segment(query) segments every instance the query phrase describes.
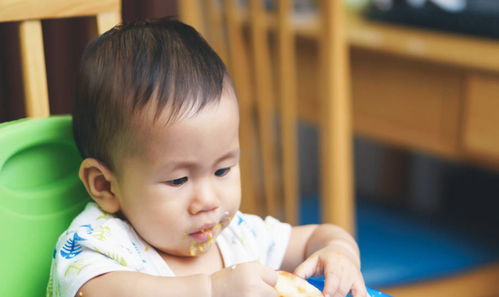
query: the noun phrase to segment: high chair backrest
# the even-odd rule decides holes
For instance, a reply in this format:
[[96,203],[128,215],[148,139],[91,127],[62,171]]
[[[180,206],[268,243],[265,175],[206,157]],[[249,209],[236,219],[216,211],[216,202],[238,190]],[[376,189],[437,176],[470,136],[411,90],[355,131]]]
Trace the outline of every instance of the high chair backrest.
[[13,297],[44,296],[48,279],[52,254],[57,238],[89,199],[87,194],[78,177],[78,170],[81,159],[73,141],[70,116],[53,116],[48,118],[24,119],[0,124],[0,220],[2,244],[0,246],[0,278],[1,282],[0,295]]
[[31,118],[0,124],[0,226],[2,242],[0,246],[0,296],[18,297],[41,296],[45,295],[53,249],[58,236],[68,225],[89,199],[87,194],[77,175],[79,165],[81,161],[73,140],[70,116],[50,116],[41,21],[43,19],[95,16],[98,34],[102,33],[119,23],[121,9],[119,0],[0,0],[0,22],[18,22],[25,99],[26,115]]
[[[298,185],[301,172],[298,162],[298,144],[297,129],[300,112],[299,107],[306,103],[299,103],[303,98],[298,98],[297,57],[295,50],[296,34],[291,0],[277,0],[275,11],[267,11],[263,0],[253,0],[241,1],[231,0],[215,1],[184,0],[180,2],[180,16],[186,22],[196,27],[204,35],[227,64],[239,99],[241,119],[240,135],[242,155],[241,159],[243,194],[242,210],[261,214],[271,214],[292,223],[298,223]],[[313,29],[320,34],[319,61],[320,68],[314,73],[320,95],[319,109],[321,113],[315,115],[320,133],[320,168],[322,221],[340,225],[350,231],[354,232],[352,164],[352,136],[349,86],[348,51],[345,33],[343,1],[322,0]],[[205,11],[202,19],[200,11]]]

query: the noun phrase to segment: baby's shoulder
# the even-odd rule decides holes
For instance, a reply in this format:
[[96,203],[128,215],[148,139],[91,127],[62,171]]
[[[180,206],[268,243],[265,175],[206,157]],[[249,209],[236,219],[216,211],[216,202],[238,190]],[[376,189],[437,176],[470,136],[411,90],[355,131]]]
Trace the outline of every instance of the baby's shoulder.
[[66,231],[66,233],[82,232],[91,233],[95,232],[98,229],[126,229],[127,225],[124,221],[111,214],[105,212],[94,202],[89,202],[86,206],[84,210],[76,217],[75,217]]
[[60,236],[57,243],[57,246],[68,243],[72,246],[77,242],[83,242],[85,241],[107,243],[115,243],[128,240],[132,230],[129,224],[113,215],[106,213],[99,208],[97,204],[93,202],[89,202],[81,213],[72,221],[70,225]]

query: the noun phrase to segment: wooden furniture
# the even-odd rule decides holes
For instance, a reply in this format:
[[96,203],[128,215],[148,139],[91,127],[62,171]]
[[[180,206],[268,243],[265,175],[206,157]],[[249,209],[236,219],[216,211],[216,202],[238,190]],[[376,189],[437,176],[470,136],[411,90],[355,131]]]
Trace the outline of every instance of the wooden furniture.
[[499,275],[499,264],[495,263],[490,265],[454,275],[425,282],[411,283],[393,287],[381,288],[382,291],[392,296],[408,297],[431,296],[449,297],[460,296],[492,297],[498,295],[497,280],[497,275]]
[[[358,84],[352,87],[360,92],[354,96],[356,130],[361,134],[411,148],[422,150],[455,160],[478,161],[480,165],[497,164],[499,149],[494,124],[499,116],[499,112],[494,107],[494,92],[499,84],[499,42],[485,39],[377,24],[353,18],[351,22],[350,39],[356,58],[352,60],[354,72]],[[376,98],[383,97],[388,93],[397,93],[398,102],[392,101],[384,105],[388,114],[373,115],[369,110],[367,92],[372,92]],[[388,71],[369,81],[365,75],[381,65]],[[389,124],[392,128],[382,132]],[[377,62],[367,64],[367,59]],[[364,118],[372,121],[363,123]],[[393,119],[396,114],[399,118]]]
[[[180,1],[180,12],[181,18],[199,29],[226,60],[240,101],[243,193],[243,210],[260,214],[270,214],[297,224],[298,181],[297,128],[299,79],[299,59],[295,52],[296,35],[292,25],[291,1],[285,0],[277,1],[276,13],[270,14],[265,12],[262,1],[248,1],[248,7],[239,7],[237,1],[225,0],[219,8],[216,1]],[[320,72],[320,82],[314,87],[322,92],[317,97],[322,113],[313,117],[320,122],[321,140],[321,189],[323,221],[337,224],[352,232],[354,228],[352,170],[352,142],[349,92],[348,51],[346,43],[342,1],[322,1],[320,31],[321,41],[320,66],[313,71]],[[200,7],[209,14],[207,20],[199,20]],[[275,23],[275,32],[269,36],[268,21]],[[265,207],[261,207],[260,197],[265,197]],[[276,122],[280,129],[276,131]]]
[[[499,116],[492,97],[499,85],[499,42],[494,40],[425,30],[367,21],[352,13],[347,13],[347,37],[350,48],[350,61],[354,132],[359,135],[373,138],[394,145],[428,152],[448,159],[475,162],[481,165],[497,168],[499,159],[499,142],[494,124]],[[315,15],[296,16],[292,22],[297,44],[298,70],[298,108],[301,119],[318,124],[317,115],[320,108],[316,77],[316,71],[320,64],[319,59],[320,24]],[[276,21],[268,15],[263,20],[264,26],[271,32],[275,30]],[[241,13],[239,22],[247,23],[247,15]]]
[[94,1],[82,0],[54,0],[40,1],[32,0],[28,1],[24,0],[0,0],[0,22],[19,22],[19,35],[21,51],[21,59],[25,100],[26,115],[29,117],[44,117],[50,115],[46,74],[41,19],[77,17],[84,16],[95,16],[96,18],[98,33],[101,34],[120,22],[121,1],[117,0],[98,0]]
[[[499,41],[413,29],[366,21],[352,15],[349,20],[348,37],[351,48],[351,58],[354,129],[356,134],[375,139],[389,144],[426,152],[453,160],[471,162],[497,168],[499,153],[499,135],[496,128],[499,121],[499,111],[496,100],[499,88]],[[499,292],[495,283],[499,274],[499,264],[495,263],[488,266],[428,282],[423,282],[381,289],[394,296],[496,296]],[[296,30],[301,37],[302,69],[314,69],[313,44],[317,35],[313,21]],[[302,115],[313,122],[315,104],[307,104],[309,110]],[[304,72],[301,78],[305,86],[313,83]],[[312,88],[307,88],[309,102],[315,102]]]
[[[347,29],[351,55],[351,68],[354,133],[396,146],[422,151],[448,159],[473,163],[497,169],[499,157],[499,105],[499,41],[471,37],[366,21],[354,15],[350,15]],[[493,263],[488,266],[434,280],[381,289],[388,294],[399,297],[412,296],[497,296],[499,292],[496,282],[499,274],[499,263]],[[302,118],[314,123],[318,109],[319,94],[314,90],[315,82],[311,75],[318,65],[316,44],[319,37],[318,25],[314,17],[295,25],[298,38],[299,69],[303,70],[299,79],[303,86],[300,96]]]
[[[352,63],[354,119],[356,133],[394,145],[424,151],[445,158],[497,168],[499,157],[499,134],[496,128],[499,123],[499,48],[499,41],[428,31],[366,21],[354,16],[350,19],[349,38],[352,50]],[[487,266],[432,281],[383,289],[394,296],[497,296],[499,292],[496,281],[499,274],[499,263],[492,263]]]
[[[496,127],[499,117],[496,101],[499,82],[499,41],[398,26],[367,21],[355,15],[349,15],[347,31],[351,52],[352,91],[354,130],[356,134],[382,141],[394,145],[427,152],[448,159],[475,163],[481,166],[497,168],[499,159],[499,137]],[[298,36],[298,51],[301,58],[299,68],[305,70],[299,78],[305,86],[300,94],[302,117],[309,121],[314,121],[319,98],[309,72],[317,66],[315,43],[318,37],[317,23],[310,17],[307,22],[302,22],[295,29]]]
[[[452,160],[472,162],[485,166],[497,168],[499,157],[499,108],[496,98],[499,91],[499,41],[397,26],[366,21],[355,15],[348,15],[346,38],[350,46],[350,77],[339,59],[336,64],[324,57],[324,49],[328,47],[331,57],[334,50],[327,45],[332,36],[321,28],[326,25],[315,15],[303,15],[287,20],[287,25],[270,13],[256,15],[251,12],[237,11],[226,16],[233,26],[229,31],[238,29],[239,44],[236,53],[250,55],[246,50],[251,49],[254,58],[259,50],[244,43],[255,41],[255,29],[267,32],[267,38],[280,44],[279,34],[283,31],[292,36],[297,47],[290,46],[292,55],[297,58],[290,73],[296,72],[297,99],[296,110],[301,119],[322,126],[325,112],[333,116],[335,108],[325,108],[324,99],[334,97],[331,92],[338,91],[340,98],[349,98],[347,89],[335,89],[332,83],[319,85],[318,70],[325,65],[331,71],[340,64],[339,73],[345,78],[351,77],[353,127],[356,134],[397,146],[422,151]],[[495,283],[499,274],[499,264],[493,263],[489,266],[435,280],[381,289],[391,295],[400,297],[425,296],[496,296],[499,292]],[[247,68],[245,62],[230,60],[231,71],[241,98],[252,97],[248,93],[241,97],[241,87],[237,82],[239,76],[234,74]],[[347,58],[349,53],[336,49],[337,57]],[[272,62],[284,58],[280,48]],[[348,102],[341,113],[349,116]],[[276,71],[273,76],[277,82],[282,72]],[[333,34],[338,38],[343,39],[341,31]],[[267,71],[268,65],[260,66],[260,71]],[[326,215],[326,221],[338,222],[331,218]],[[210,41],[210,33],[208,28],[205,33]],[[326,1],[331,5],[342,1]],[[327,13],[327,8],[322,7],[320,11]],[[328,202],[332,195],[324,196]],[[348,161],[350,157],[348,151],[345,155]],[[331,203],[325,211],[331,213],[329,208]],[[269,77],[260,72],[263,77]]]

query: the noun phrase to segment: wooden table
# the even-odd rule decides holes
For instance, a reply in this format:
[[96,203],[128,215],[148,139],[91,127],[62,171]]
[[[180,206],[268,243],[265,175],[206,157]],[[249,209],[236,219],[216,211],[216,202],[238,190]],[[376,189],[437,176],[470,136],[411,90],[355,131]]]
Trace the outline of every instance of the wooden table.
[[[449,159],[477,162],[482,165],[497,167],[499,163],[499,40],[478,38],[364,20],[352,14],[349,19],[348,36],[351,48],[352,95],[355,133],[364,136],[402,147],[423,151]],[[314,77],[317,67],[317,25],[312,16],[303,16],[295,20],[299,71],[300,110],[303,118],[312,122],[317,118],[318,96]]]

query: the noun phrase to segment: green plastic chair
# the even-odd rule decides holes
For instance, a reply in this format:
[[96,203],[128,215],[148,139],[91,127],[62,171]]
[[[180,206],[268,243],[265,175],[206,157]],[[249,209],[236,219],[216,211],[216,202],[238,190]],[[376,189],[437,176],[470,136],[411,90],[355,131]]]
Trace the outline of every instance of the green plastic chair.
[[53,252],[57,238],[68,226],[71,221],[83,208],[86,203],[90,199],[77,175],[81,158],[74,143],[71,126],[71,117],[66,115],[34,119],[24,119],[0,124],[0,224],[1,236],[0,253],[1,257],[0,272],[0,297],[16,297],[45,296]]

